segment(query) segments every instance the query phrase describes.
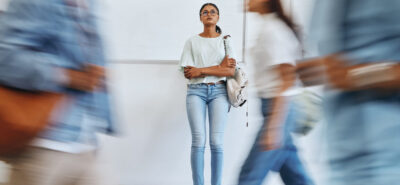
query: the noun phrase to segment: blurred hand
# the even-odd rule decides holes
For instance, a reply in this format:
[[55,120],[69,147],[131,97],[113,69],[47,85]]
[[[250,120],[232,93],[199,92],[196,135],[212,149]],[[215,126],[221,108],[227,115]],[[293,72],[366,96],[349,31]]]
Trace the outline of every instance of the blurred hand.
[[66,70],[66,73],[68,76],[69,81],[67,85],[69,88],[82,91],[91,92],[99,88],[104,85],[105,71],[104,67],[99,66],[91,64],[86,65],[82,71],[77,70]]
[[266,128],[265,132],[264,133],[261,138],[260,143],[262,150],[268,151],[280,148],[282,145],[283,140],[282,136],[282,132],[283,132],[282,128]]
[[236,66],[236,60],[232,58],[229,58],[229,56],[225,56],[225,57],[221,63],[220,66],[222,67],[235,68]]
[[273,66],[273,67],[278,73],[282,82],[283,82],[281,88],[280,86],[280,91],[282,92],[293,86],[294,83],[296,78],[295,68],[296,67],[291,64],[286,63],[282,64],[281,64]]
[[354,79],[349,77],[349,71],[356,68],[361,67],[361,65],[350,66],[346,65],[346,61],[339,55],[331,55],[325,57],[314,59],[304,62],[298,64],[296,70],[300,77],[304,85],[308,86],[325,84],[333,88],[344,90],[354,90],[357,88],[354,84]]
[[328,85],[329,85],[333,88],[344,90],[353,90],[357,88],[354,84],[353,79],[349,77],[349,71],[358,67],[360,66],[347,66],[343,59],[339,58],[339,56],[329,56],[324,59],[324,64],[326,71],[326,76]]
[[281,96],[273,99],[273,101],[269,117],[264,124],[264,128],[265,128],[264,132],[261,137],[260,142],[261,148],[264,150],[273,150],[281,147],[282,146],[284,141],[283,136],[284,132],[283,128],[285,124],[285,120],[287,115],[286,105],[287,105],[285,98],[286,97]]
[[296,71],[298,75],[304,86],[308,86],[319,85],[323,84],[326,77],[325,70],[324,61],[325,63],[325,58],[315,58],[317,59],[313,59],[299,63],[296,66]]
[[184,68],[184,72],[185,78],[190,79],[202,77],[204,77],[200,68],[197,68],[192,66],[188,66]]

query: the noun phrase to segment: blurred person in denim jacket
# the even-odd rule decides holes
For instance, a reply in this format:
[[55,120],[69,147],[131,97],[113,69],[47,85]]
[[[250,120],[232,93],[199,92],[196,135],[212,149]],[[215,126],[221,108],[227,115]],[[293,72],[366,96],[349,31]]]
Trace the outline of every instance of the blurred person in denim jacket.
[[22,90],[54,92],[66,94],[67,98],[62,102],[54,112],[49,126],[30,146],[26,151],[7,160],[12,166],[9,185],[41,185],[98,184],[96,177],[92,175],[95,158],[94,154],[96,150],[96,132],[114,133],[114,128],[111,118],[108,94],[104,83],[105,79],[105,59],[101,40],[96,23],[94,12],[96,0],[13,0],[9,2],[8,9],[0,17],[0,84]]
[[327,136],[328,162],[330,169],[328,184],[337,185],[359,185],[368,184],[375,185],[398,184],[400,180],[400,123],[400,51],[400,0],[318,0],[316,4],[313,19],[313,36],[320,50],[321,57],[304,62],[298,65],[297,70],[305,84],[312,84],[318,81],[324,83],[326,87],[325,96],[325,114],[327,122]]

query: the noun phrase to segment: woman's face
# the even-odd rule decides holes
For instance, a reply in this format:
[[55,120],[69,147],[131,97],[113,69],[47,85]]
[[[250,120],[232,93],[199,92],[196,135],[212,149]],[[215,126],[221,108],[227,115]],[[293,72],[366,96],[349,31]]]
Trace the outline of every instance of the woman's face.
[[267,5],[267,2],[268,4],[270,0],[248,0],[247,7],[248,7],[248,11],[251,12],[259,13],[261,14],[270,13],[270,11]]
[[209,5],[207,6],[205,6],[200,13],[200,18],[201,22],[205,25],[216,25],[219,20],[219,13],[217,9],[213,6]]

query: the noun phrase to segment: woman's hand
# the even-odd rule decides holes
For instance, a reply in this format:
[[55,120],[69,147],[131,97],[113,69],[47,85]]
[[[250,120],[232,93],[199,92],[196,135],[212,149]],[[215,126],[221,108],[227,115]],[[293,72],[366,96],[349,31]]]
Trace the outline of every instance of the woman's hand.
[[321,85],[325,83],[326,75],[324,62],[325,64],[325,59],[326,58],[322,57],[321,58],[317,58],[308,60],[297,64],[296,67],[296,72],[299,76],[299,77],[305,87],[306,86]]
[[287,114],[287,109],[286,107],[287,105],[285,97],[281,96],[277,96],[279,97],[274,98],[272,104],[269,117],[264,124],[264,132],[261,137],[260,142],[261,148],[264,150],[273,150],[279,148],[283,145],[284,141],[283,137],[284,131],[283,129],[285,125],[285,122]]
[[[355,78],[350,75],[352,70],[364,67],[370,64],[356,65],[350,66],[346,64],[348,63],[344,58],[337,54],[336,55],[332,55],[321,58],[310,60],[306,62],[298,64],[297,69],[297,73],[299,74],[300,78],[305,85],[315,85],[324,84],[329,86],[329,87],[346,91],[359,90],[369,88],[368,86],[361,86],[357,85],[357,80],[363,80]],[[379,84],[376,84],[376,87],[379,87]],[[375,77],[378,78],[378,76]]]
[[332,87],[337,89],[346,90],[354,90],[358,87],[355,86],[354,78],[353,80],[349,75],[351,70],[360,67],[358,66],[347,66],[342,59],[341,59],[337,56],[330,56],[325,58],[324,63],[323,63],[326,70],[326,76],[328,84]]
[[188,66],[184,68],[184,72],[185,78],[190,79],[203,77],[206,75],[203,75],[201,70],[202,69],[198,68],[192,66]]
[[229,56],[225,56],[225,57],[221,63],[220,65],[221,67],[234,68],[236,67],[236,60],[232,58],[229,58]]
[[72,89],[74,89],[82,91],[91,92],[100,88],[104,85],[105,71],[104,67],[99,66],[91,64],[88,64],[82,71],[74,70],[68,70],[70,69],[65,70],[68,77],[68,81],[66,85],[68,87]]
[[271,127],[267,128],[266,128],[262,136],[261,137],[260,143],[262,150],[268,151],[271,150],[277,149],[281,147],[283,143],[282,132],[283,132],[282,128],[278,127],[274,128]]
[[294,65],[286,63],[282,63],[284,64],[281,64],[273,66],[273,67],[277,72],[279,75],[279,77],[282,82],[279,92],[283,92],[292,86],[293,86],[294,83],[296,78],[295,67]]

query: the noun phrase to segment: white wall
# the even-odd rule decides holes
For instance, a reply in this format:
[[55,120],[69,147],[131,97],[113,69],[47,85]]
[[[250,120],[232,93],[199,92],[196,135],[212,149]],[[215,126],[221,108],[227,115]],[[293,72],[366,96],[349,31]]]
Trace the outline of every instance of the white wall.
[[118,1],[112,0],[100,0],[102,3],[100,14],[104,21],[104,28],[106,39],[109,44],[109,55],[111,59],[116,60],[165,60],[179,60],[185,41],[191,36],[203,32],[203,27],[199,15],[199,10],[204,3],[209,2],[215,3],[220,8],[220,20],[218,24],[222,29],[223,34],[230,34],[236,47],[235,49],[239,60],[241,60],[242,28],[243,4],[243,0],[232,0],[228,1],[220,0],[212,0],[208,1],[204,0],[163,0],[141,1],[122,0]]

